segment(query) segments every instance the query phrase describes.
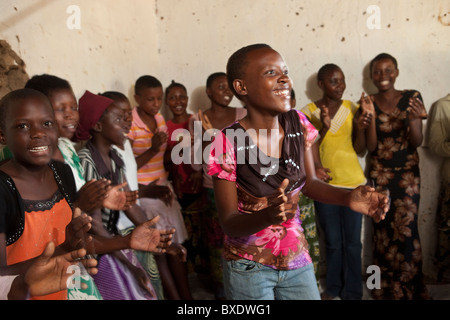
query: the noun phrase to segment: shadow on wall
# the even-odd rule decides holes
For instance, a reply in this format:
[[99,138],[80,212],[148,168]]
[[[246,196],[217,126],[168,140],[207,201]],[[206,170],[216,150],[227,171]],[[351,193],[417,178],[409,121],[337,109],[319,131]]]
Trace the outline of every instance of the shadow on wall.
[[206,93],[206,86],[199,86],[193,90],[190,96],[189,105],[188,104],[187,112],[193,114],[197,113],[199,109],[203,111],[207,110],[210,106],[211,102]]
[[305,94],[309,100],[308,102],[304,103],[301,102],[300,104],[302,107],[308,104],[308,103],[312,101],[313,102],[318,100],[322,98],[323,93],[321,89],[319,87],[317,83],[317,72],[309,76],[306,82],[306,87]]
[[364,66],[362,73],[362,87],[365,93],[370,95],[371,94],[375,94],[377,91],[377,89],[373,83],[370,76],[370,62]]

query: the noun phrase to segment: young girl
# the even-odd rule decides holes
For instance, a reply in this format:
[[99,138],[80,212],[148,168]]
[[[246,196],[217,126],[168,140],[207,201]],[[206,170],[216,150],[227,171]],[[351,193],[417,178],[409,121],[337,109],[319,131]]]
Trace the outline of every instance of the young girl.
[[[360,117],[361,109],[349,100],[341,100],[346,87],[345,77],[340,67],[334,64],[326,64],[319,69],[317,79],[319,88],[323,91],[323,96],[320,100],[310,103],[301,110],[320,133],[320,139],[316,142],[319,153],[314,159],[317,176],[332,185],[340,188],[352,189],[367,182],[357,155],[365,152],[365,129],[370,122],[370,112],[365,111],[364,116]],[[346,206],[334,205],[316,201],[315,205],[321,227],[325,234],[326,246],[326,291],[323,295],[322,299],[333,299],[337,298],[357,300],[362,299],[362,283],[361,238],[362,216]]]
[[[47,96],[53,108],[58,127],[59,138],[58,139],[58,148],[54,151],[53,159],[61,161],[69,165],[73,173],[78,193],[78,204],[83,211],[88,212],[95,209],[103,207],[107,207],[111,209],[126,209],[134,203],[137,196],[137,192],[125,192],[121,191],[122,185],[111,187],[111,181],[105,179],[97,180],[91,180],[86,183],[81,165],[77,153],[71,140],[75,134],[79,119],[78,104],[70,84],[67,80],[48,74],[34,75],[26,84],[25,88],[34,89],[41,92]],[[68,291],[69,299],[79,300],[82,299],[102,299],[92,279],[84,277],[83,281],[88,281],[87,289],[71,288]]]
[[[235,108],[228,105],[232,102],[233,95],[228,85],[226,73],[220,72],[212,73],[207,79],[206,84],[206,93],[211,102],[210,108],[202,112],[200,109],[198,113],[192,116],[190,122],[190,127],[191,135],[203,142],[202,145],[202,154],[209,154],[210,142],[203,139],[204,131],[208,136],[208,132],[216,130],[221,130],[245,116],[246,112],[246,108]],[[202,235],[207,246],[209,263],[209,271],[212,276],[212,281],[216,299],[224,299],[223,278],[223,266],[222,259],[224,234],[218,219],[212,180],[211,176],[207,174],[207,163],[205,162],[201,165],[193,165],[194,170],[203,171],[203,186],[207,199],[207,210],[205,210],[202,226]],[[196,136],[195,123],[201,120],[201,125],[203,129],[201,138]]]
[[125,192],[121,191],[123,186],[110,186],[111,182],[105,179],[85,181],[77,153],[72,142],[79,121],[78,104],[71,86],[67,80],[48,74],[34,75],[26,84],[25,88],[34,89],[41,92],[47,96],[53,108],[57,122],[59,135],[58,142],[58,147],[55,151],[53,158],[57,160],[62,161],[69,165],[73,173],[79,195],[81,209],[87,212],[96,208],[105,207],[121,209],[126,208],[133,204],[137,196],[136,192]]
[[[118,154],[112,149],[112,145],[122,145],[125,138],[123,130],[123,110],[115,104],[114,100],[87,92],[80,98],[80,124],[77,130],[77,137],[90,137],[85,146],[78,153],[87,180],[106,178],[119,185],[124,182],[124,163]],[[104,299],[132,300],[151,299],[156,298],[148,276],[131,250],[114,251],[111,255],[104,255],[99,258],[99,272],[94,278],[97,286]],[[92,212],[93,222],[92,231],[101,236],[108,237],[121,234],[117,223],[121,212],[105,208]],[[144,215],[140,216],[141,211],[128,211],[130,220],[137,224],[144,220]],[[123,287],[130,289],[128,290],[118,289]]]
[[[2,222],[0,248],[1,265],[14,265],[19,272],[36,257],[41,254],[48,242],[52,241],[59,248],[70,248],[69,243],[66,237],[66,227],[72,219],[72,211],[70,207],[75,199],[75,190],[70,169],[60,162],[51,162],[51,158],[57,145],[58,134],[53,111],[47,99],[42,93],[29,89],[24,89],[10,93],[2,99],[0,109],[1,117],[0,124],[2,144],[6,144],[14,156],[0,167],[2,179],[2,211],[0,215]],[[67,291],[63,290],[49,296],[39,297],[43,299],[67,299]]]
[[381,289],[374,289],[373,296],[377,299],[419,299],[428,297],[423,281],[421,245],[418,230],[418,213],[420,198],[420,181],[419,158],[417,150],[423,141],[422,119],[427,116],[420,93],[414,90],[401,91],[394,88],[395,82],[399,72],[396,59],[389,54],[383,53],[372,59],[370,66],[370,73],[372,81],[379,91],[371,97],[366,97],[368,103],[373,102],[373,107],[374,116],[370,124],[367,137],[367,146],[371,154],[371,160],[369,164],[369,176],[375,183],[378,190],[386,189],[390,191],[392,205],[386,220],[379,224],[374,225],[374,263],[381,268]]
[[287,66],[280,54],[267,45],[259,44],[242,48],[231,56],[227,64],[228,83],[236,96],[243,101],[247,109],[247,116],[216,135],[209,160],[209,172],[213,177],[214,189],[219,217],[226,236],[224,252],[226,263],[224,267],[224,282],[228,299],[320,299],[316,281],[298,211],[298,194],[300,190],[307,196],[315,200],[349,206],[354,210],[371,216],[378,221],[383,218],[388,208],[387,197],[375,192],[373,188],[361,186],[351,191],[333,187],[317,179],[315,173],[311,145],[318,134],[302,113],[290,109],[290,94],[292,87]]
[[[87,219],[86,213],[76,218],[71,209],[76,207],[76,188],[72,172],[68,166],[61,162],[51,160],[57,145],[58,133],[53,110],[46,96],[34,89],[22,89],[11,92],[0,101],[0,140],[9,147],[14,157],[0,166],[0,173],[3,177],[0,181],[1,194],[0,203],[0,246],[0,265],[8,264],[12,270],[9,274],[23,273],[36,256],[41,254],[46,244],[51,240],[57,246],[56,252],[71,250],[86,241],[71,230],[80,230],[80,219]],[[160,242],[159,232],[150,228],[157,221],[151,221],[140,226],[130,236],[108,239],[96,236],[87,245],[88,254],[100,253],[128,248],[147,251],[167,246]],[[68,293],[64,290],[45,298],[66,300]]]
[[179,83],[173,81],[165,90],[165,102],[174,116],[166,122],[168,130],[168,139],[165,157],[166,168],[169,173],[169,179],[172,180],[174,190],[181,207],[184,220],[188,234],[188,238],[182,245],[186,247],[188,255],[188,261],[198,272],[200,268],[205,267],[204,256],[205,250],[201,234],[200,223],[202,220],[202,213],[205,207],[205,203],[202,190],[202,172],[194,170],[192,166],[184,163],[176,164],[172,161],[172,150],[180,141],[180,139],[187,138],[181,131],[187,132],[189,128],[189,122],[192,116],[187,113],[188,97],[185,86]]
[[[123,125],[123,131],[125,136],[122,145],[113,145],[112,147],[122,158],[124,162],[124,172],[128,185],[131,190],[138,190],[139,188],[137,174],[137,167],[130,141],[127,137],[127,135],[131,128],[132,120],[132,110],[131,105],[127,97],[122,93],[115,91],[109,91],[101,94],[103,96],[112,99],[116,105],[120,107],[124,114]],[[160,275],[156,261],[154,256],[151,252],[135,251],[136,256],[150,277],[150,280],[157,294],[158,300],[163,300],[164,298]],[[125,212],[121,211],[117,223],[120,234],[128,234],[131,230],[135,228],[135,224],[130,220]],[[140,202],[138,198],[136,209],[137,210],[141,211]],[[145,215],[142,211],[140,215]],[[159,186],[155,186],[153,188],[155,189]]]

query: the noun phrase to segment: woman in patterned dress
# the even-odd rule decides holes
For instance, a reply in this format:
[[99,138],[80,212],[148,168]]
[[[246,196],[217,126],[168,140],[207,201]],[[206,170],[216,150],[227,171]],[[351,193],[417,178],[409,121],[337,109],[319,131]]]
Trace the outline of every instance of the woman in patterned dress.
[[374,224],[374,264],[380,267],[381,273],[381,288],[373,290],[372,294],[375,299],[418,299],[426,297],[426,289],[423,282],[422,269],[422,257],[420,241],[418,230],[418,213],[420,197],[420,183],[419,160],[417,149],[421,144],[423,139],[422,128],[422,119],[427,115],[419,92],[412,90],[399,91],[394,88],[395,81],[399,73],[396,59],[388,54],[382,53],[374,58],[370,65],[371,78],[378,91],[374,96],[364,98],[373,104],[375,114],[368,130],[367,139],[367,146],[371,154],[369,177],[380,191],[389,190],[391,199],[391,207],[384,220],[379,223]]

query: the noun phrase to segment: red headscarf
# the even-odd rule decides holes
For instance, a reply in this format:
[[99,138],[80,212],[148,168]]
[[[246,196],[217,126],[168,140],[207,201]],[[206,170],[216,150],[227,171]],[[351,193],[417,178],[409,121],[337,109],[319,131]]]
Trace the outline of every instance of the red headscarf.
[[87,140],[91,137],[90,130],[99,120],[105,111],[114,101],[114,100],[108,98],[103,96],[94,94],[86,90],[86,91],[79,101],[79,124],[75,133],[73,140],[76,141],[83,141]]

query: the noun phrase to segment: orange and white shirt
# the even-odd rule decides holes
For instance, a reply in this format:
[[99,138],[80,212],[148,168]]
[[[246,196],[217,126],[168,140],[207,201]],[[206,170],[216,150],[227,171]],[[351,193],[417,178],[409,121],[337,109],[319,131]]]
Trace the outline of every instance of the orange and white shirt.
[[[153,146],[152,145],[152,138],[155,133],[151,131],[139,116],[136,108],[133,109],[132,114],[133,119],[131,128],[128,134],[131,143],[134,156],[137,157]],[[164,166],[164,154],[167,147],[167,143],[164,143],[160,148],[159,152],[147,163],[138,169],[138,183],[141,184],[146,185],[160,178],[159,184],[166,184],[168,175]],[[155,118],[157,125],[157,131],[167,132],[167,127],[164,118],[159,111],[155,116]]]

